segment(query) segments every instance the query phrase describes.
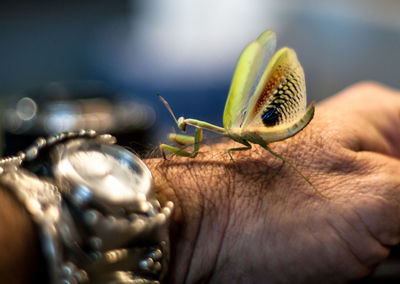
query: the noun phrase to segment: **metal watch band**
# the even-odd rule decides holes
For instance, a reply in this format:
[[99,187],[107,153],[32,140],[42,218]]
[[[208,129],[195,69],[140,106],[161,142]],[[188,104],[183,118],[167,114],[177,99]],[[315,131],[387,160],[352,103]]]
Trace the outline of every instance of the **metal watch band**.
[[[161,207],[154,194],[151,175],[144,163],[126,149],[114,144],[116,140],[112,135],[98,135],[92,130],[61,133],[47,138],[39,138],[26,151],[18,153],[15,157],[3,158],[0,162],[0,186],[10,190],[23,203],[37,225],[41,234],[43,252],[47,261],[50,283],[161,283],[168,269],[169,252],[168,224],[173,208],[173,203],[168,201],[165,207]],[[76,157],[84,161],[73,169],[79,178],[69,175],[59,169],[68,166],[73,168]],[[122,182],[116,178],[126,179],[125,184],[144,188],[123,188],[119,197],[119,191],[112,187]],[[111,171],[102,184],[97,177],[98,172],[102,173],[102,164]],[[93,170],[94,178],[90,175]]]

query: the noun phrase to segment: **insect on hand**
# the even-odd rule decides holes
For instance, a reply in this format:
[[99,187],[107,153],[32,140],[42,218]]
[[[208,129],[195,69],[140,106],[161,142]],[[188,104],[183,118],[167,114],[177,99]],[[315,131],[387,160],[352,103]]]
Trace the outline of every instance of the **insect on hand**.
[[160,95],[161,99],[173,117],[180,130],[185,131],[187,125],[195,127],[194,137],[180,134],[170,134],[169,138],[179,144],[194,144],[193,152],[189,152],[179,148],[164,144],[159,145],[164,158],[166,150],[180,156],[195,158],[198,153],[203,129],[215,132],[228,137],[244,146],[226,150],[232,161],[236,164],[232,156],[232,152],[252,149],[250,142],[259,145],[289,165],[319,193],[309,180],[286,158],[273,151],[268,147],[269,143],[283,140],[294,135],[306,127],[313,117],[314,113],[314,103],[306,108],[306,90],[304,72],[293,49],[284,47],[274,53],[276,46],[276,37],[273,31],[267,30],[245,48],[240,57],[234,74],[224,111],[223,120],[223,128],[200,120],[181,117],[177,119],[168,103]]

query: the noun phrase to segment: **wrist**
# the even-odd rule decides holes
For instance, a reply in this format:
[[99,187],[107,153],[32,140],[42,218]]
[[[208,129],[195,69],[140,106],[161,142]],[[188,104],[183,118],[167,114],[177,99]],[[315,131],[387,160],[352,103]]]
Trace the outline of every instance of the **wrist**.
[[229,215],[229,202],[228,189],[226,164],[221,162],[217,165],[197,159],[198,163],[192,163],[174,156],[171,160],[153,159],[144,161],[150,169],[154,179],[156,192],[161,203],[168,200],[173,201],[175,205],[174,212],[170,225],[171,255],[169,274],[169,283],[195,282],[210,280],[218,265],[217,261],[219,257],[222,241],[224,237]]

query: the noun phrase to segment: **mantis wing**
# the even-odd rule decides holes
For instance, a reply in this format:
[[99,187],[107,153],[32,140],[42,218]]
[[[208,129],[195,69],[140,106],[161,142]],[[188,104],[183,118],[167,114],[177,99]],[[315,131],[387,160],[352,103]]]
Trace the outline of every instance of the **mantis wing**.
[[250,99],[250,95],[254,92],[261,77],[263,71],[266,67],[272,56],[276,46],[276,37],[274,32],[270,30],[267,30],[258,37],[255,41],[251,43],[245,48],[240,57],[237,64],[232,81],[231,86],[225,106],[223,118],[223,124],[225,129],[229,129],[238,127],[242,124],[248,105]]
[[302,67],[298,60],[294,50],[286,47],[284,47],[275,53],[262,76],[253,95],[250,100],[247,112],[240,130],[241,135],[261,137],[267,143],[285,139],[294,135],[306,126],[312,118],[314,113],[314,108],[313,103],[306,111],[306,90],[304,72]]

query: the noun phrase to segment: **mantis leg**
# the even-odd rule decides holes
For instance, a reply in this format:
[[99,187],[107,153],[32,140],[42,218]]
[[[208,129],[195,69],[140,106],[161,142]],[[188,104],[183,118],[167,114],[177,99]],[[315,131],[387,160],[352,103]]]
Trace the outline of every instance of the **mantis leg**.
[[197,156],[202,138],[202,128],[197,127],[195,131],[195,133],[194,137],[185,135],[171,134],[169,138],[177,143],[182,145],[194,143],[194,148],[192,153],[191,153],[179,148],[165,144],[161,144],[159,147],[161,152],[164,159],[166,159],[165,150],[166,150],[176,155],[181,156],[193,158]]
[[237,169],[239,169],[239,168],[232,155],[231,152],[236,151],[242,151],[251,149],[252,146],[251,145],[248,141],[239,139],[235,139],[231,138],[237,142],[242,144],[246,146],[245,147],[231,148],[227,150],[227,152],[232,162],[233,162]]
[[301,177],[311,186],[320,197],[326,198],[321,192],[317,190],[317,189],[307,177],[293,164],[287,159],[281,155],[273,151],[266,145],[262,145],[262,147],[271,153],[271,154],[280,159],[285,163],[287,164]]

